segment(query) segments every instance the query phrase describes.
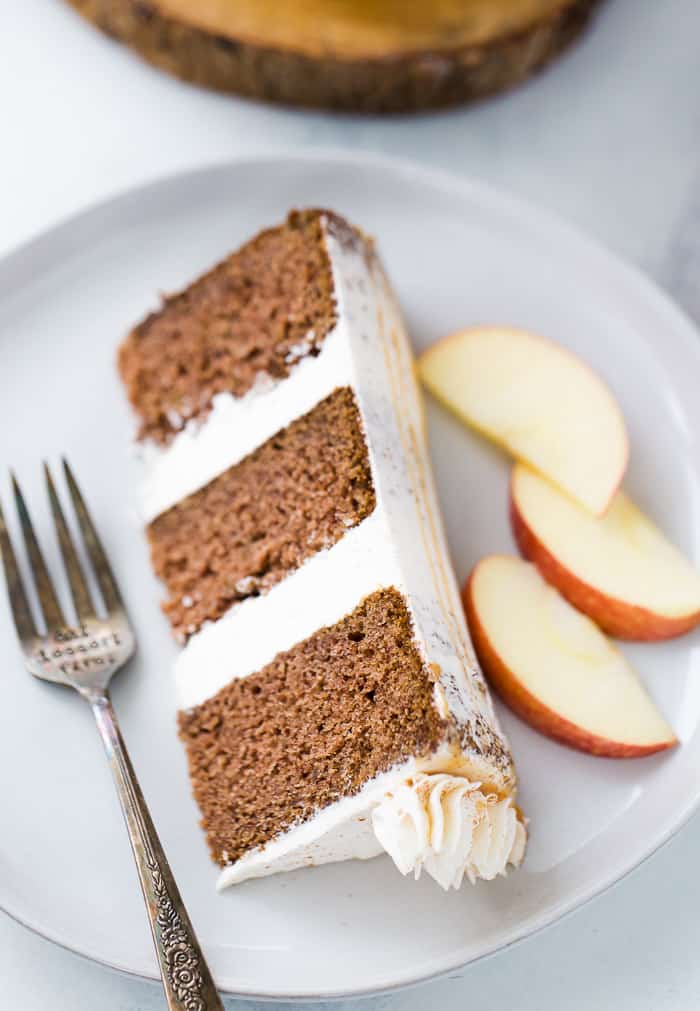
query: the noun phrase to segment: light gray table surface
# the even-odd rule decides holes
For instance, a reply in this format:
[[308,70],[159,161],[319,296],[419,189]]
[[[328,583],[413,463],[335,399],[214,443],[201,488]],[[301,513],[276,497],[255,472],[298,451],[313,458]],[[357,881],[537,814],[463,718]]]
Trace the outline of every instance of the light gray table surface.
[[[0,254],[77,209],[137,183],[189,167],[272,147],[344,147],[405,157],[483,179],[539,203],[577,223],[644,268],[700,316],[700,3],[696,0],[610,0],[584,42],[554,68],[517,92],[471,109],[416,118],[373,120],[269,108],[189,88],[154,72],[86,26],[58,0],[25,0],[3,4],[0,68]],[[522,1011],[613,1009],[617,1011],[685,1011],[700,1007],[700,877],[694,865],[700,851],[700,818],[695,818],[666,848],[613,890],[549,930],[448,980],[361,1004],[362,1008],[417,1011],[475,1006]],[[0,1008],[27,1011],[146,1011],[165,1006],[156,986],[123,978],[54,947],[0,915]]]

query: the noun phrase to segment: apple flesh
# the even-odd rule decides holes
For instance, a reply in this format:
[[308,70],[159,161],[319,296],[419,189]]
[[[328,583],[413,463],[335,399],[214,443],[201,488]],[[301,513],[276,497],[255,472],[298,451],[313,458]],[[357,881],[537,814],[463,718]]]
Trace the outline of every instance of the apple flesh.
[[512,530],[521,555],[536,565],[545,579],[576,607],[594,620],[607,633],[621,639],[648,641],[667,639],[686,633],[700,622],[700,574],[623,492],[618,492],[604,517],[593,517],[548,482],[523,465],[516,465],[512,474],[510,493],[510,514]]
[[603,515],[623,478],[629,454],[627,431],[620,409],[606,385],[580,358],[545,338],[515,329],[486,327],[462,330],[438,342],[420,357],[417,370],[424,384],[438,399],[462,419],[549,478],[595,515]]
[[463,599],[474,645],[486,677],[507,705],[522,719],[542,733],[562,743],[594,755],[617,758],[641,757],[673,747],[677,742],[673,730],[662,717],[622,654],[591,620],[577,611],[545,582],[535,566],[513,557],[491,555],[476,565],[464,589]]

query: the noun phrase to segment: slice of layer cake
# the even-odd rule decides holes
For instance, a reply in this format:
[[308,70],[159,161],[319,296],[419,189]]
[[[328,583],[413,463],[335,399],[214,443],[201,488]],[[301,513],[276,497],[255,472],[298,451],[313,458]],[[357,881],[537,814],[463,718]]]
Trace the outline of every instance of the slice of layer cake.
[[120,369],[138,417],[147,468],[144,503],[154,568],[166,587],[165,611],[184,647],[175,666],[181,731],[212,857],[221,865],[220,886],[300,866],[388,852],[403,873],[425,870],[447,889],[467,877],[491,879],[522,859],[526,832],[515,802],[515,770],[469,639],[449,562],[427,457],[422,413],[403,323],[372,243],[335,213],[313,210],[291,214],[284,224],[261,233],[132,331],[120,350]]

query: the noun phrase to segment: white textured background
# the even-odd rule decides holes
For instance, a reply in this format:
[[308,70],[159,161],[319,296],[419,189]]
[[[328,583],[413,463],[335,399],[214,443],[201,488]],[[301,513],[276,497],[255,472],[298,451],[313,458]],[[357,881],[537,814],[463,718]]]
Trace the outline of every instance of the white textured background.
[[[91,30],[57,0],[3,0],[0,39],[0,253],[72,211],[133,184],[195,165],[271,146],[339,146],[398,155],[487,180],[540,203],[589,229],[615,250],[638,262],[700,317],[700,0],[610,0],[585,41],[549,72],[516,93],[472,109],[411,119],[373,120],[274,109],[201,92],[161,76]],[[457,1011],[470,1006],[502,1011],[693,1011],[700,1006],[700,819],[696,818],[676,839],[627,880],[565,922],[455,978],[361,1005],[369,1011]],[[0,915],[0,1009],[27,1011],[148,1011],[165,1006],[158,987],[126,980],[49,945]],[[241,1011],[264,1006],[241,1002]]]

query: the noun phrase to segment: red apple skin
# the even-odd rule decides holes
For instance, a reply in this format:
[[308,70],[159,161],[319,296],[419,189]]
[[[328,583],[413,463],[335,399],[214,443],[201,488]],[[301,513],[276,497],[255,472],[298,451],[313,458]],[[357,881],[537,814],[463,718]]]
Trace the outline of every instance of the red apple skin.
[[487,680],[507,706],[526,723],[545,736],[572,748],[598,757],[615,758],[639,758],[670,749],[678,743],[676,739],[646,746],[639,746],[607,740],[589,732],[568,720],[546,706],[523,685],[516,676],[504,663],[490,642],[487,632],[480,620],[473,594],[476,566],[462,589],[462,598],[466,616],[475,650]]
[[516,543],[522,557],[536,565],[544,579],[558,590],[572,605],[592,619],[606,633],[615,638],[632,641],[659,641],[671,639],[685,634],[700,624],[700,611],[677,618],[664,616],[607,595],[574,575],[553,556],[528,524],[518,509],[511,482],[509,509],[511,528]]

